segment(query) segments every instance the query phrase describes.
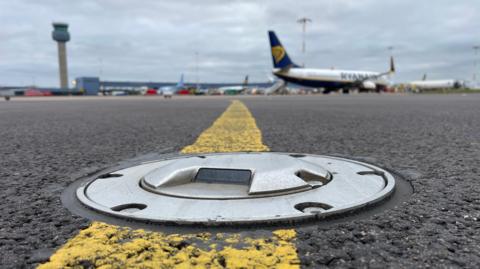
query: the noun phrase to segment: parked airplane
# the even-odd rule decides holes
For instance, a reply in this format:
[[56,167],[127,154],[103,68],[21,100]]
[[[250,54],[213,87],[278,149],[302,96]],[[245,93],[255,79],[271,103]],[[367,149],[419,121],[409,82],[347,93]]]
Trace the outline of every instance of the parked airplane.
[[166,98],[169,97],[170,97],[174,94],[187,94],[187,92],[185,92],[185,88],[186,88],[184,84],[184,76],[185,75],[181,74],[180,80],[176,85],[164,86],[159,88],[158,91],[159,94],[163,94]]
[[247,75],[244,80],[243,84],[241,85],[226,86],[220,87],[216,90],[218,93],[228,95],[234,95],[244,93],[248,88],[248,75]]
[[440,89],[457,88],[461,88],[463,84],[461,81],[452,79],[438,80],[427,80],[427,74],[424,74],[424,75],[421,81],[413,81],[409,83],[409,86],[413,88],[422,90],[433,89]]
[[274,69],[273,74],[286,82],[289,82],[308,87],[323,88],[325,93],[341,89],[344,93],[348,93],[350,89],[357,89],[360,91],[367,91],[374,90],[378,92],[386,89],[389,83],[385,76],[395,73],[395,69],[393,57],[390,60],[390,70],[386,72],[382,73],[367,71],[339,70],[325,69],[318,69],[304,68],[296,64],[291,60],[286,51],[273,31],[269,31],[269,36]]

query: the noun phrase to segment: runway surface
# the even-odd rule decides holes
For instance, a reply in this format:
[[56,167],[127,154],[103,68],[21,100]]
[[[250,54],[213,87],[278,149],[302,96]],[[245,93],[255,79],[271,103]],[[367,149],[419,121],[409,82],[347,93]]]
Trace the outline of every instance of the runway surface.
[[221,115],[235,98],[247,106],[261,132],[263,142],[271,151],[298,152],[341,156],[365,160],[401,173],[411,181],[415,192],[405,203],[375,216],[325,227],[313,224],[294,228],[295,238],[286,240],[294,245],[301,268],[325,266],[338,267],[480,267],[480,174],[478,166],[480,162],[480,95],[418,95],[404,96],[382,95],[340,96],[232,97],[191,97],[166,100],[159,98],[128,97],[110,98],[14,98],[11,102],[0,101],[0,179],[2,183],[0,190],[1,209],[0,236],[1,268],[31,267],[47,262],[52,254],[92,222],[72,214],[60,203],[60,196],[65,187],[83,174],[114,165],[120,161],[151,153],[175,153],[193,143]]

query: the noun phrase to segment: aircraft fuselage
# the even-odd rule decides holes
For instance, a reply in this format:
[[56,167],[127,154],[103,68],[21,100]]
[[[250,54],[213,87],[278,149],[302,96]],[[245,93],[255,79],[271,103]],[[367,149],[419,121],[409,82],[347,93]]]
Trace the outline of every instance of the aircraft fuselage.
[[[352,88],[356,87],[361,88],[368,88],[375,89],[377,86],[384,87],[389,84],[387,80],[377,72],[365,71],[341,70],[319,69],[297,68],[291,68],[287,70],[273,69],[273,74],[282,79],[288,82],[309,87],[334,89],[347,88]],[[361,85],[358,85],[358,81],[362,81]]]
[[429,80],[417,81],[413,81],[408,84],[413,87],[419,89],[441,89],[454,88],[458,88],[462,85],[459,81],[452,79],[448,79],[450,80]]

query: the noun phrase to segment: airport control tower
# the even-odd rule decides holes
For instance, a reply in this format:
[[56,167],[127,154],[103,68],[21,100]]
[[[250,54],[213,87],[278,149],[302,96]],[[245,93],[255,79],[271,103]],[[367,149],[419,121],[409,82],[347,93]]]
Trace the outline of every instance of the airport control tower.
[[68,74],[67,65],[66,48],[66,44],[70,39],[70,35],[68,31],[68,24],[64,23],[53,23],[54,31],[53,29],[52,36],[53,40],[57,41],[58,47],[59,72],[60,76],[60,86],[63,90],[68,88]]

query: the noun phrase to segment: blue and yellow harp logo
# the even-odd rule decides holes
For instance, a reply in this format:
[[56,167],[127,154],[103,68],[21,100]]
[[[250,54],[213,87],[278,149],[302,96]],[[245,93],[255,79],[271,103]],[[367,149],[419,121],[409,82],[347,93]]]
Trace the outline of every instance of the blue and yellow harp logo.
[[285,51],[283,47],[281,46],[275,46],[271,48],[273,57],[276,64],[277,64],[282,61],[285,55]]

